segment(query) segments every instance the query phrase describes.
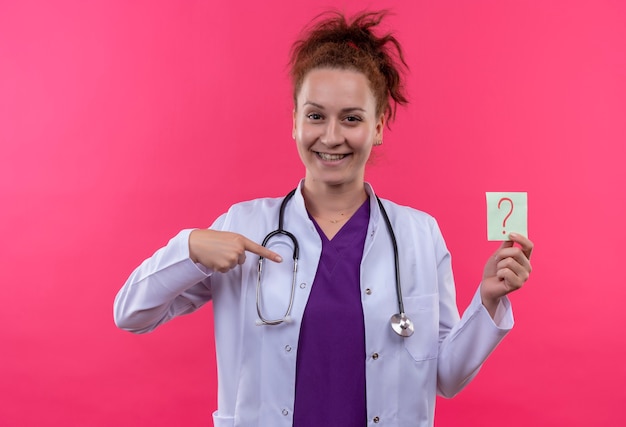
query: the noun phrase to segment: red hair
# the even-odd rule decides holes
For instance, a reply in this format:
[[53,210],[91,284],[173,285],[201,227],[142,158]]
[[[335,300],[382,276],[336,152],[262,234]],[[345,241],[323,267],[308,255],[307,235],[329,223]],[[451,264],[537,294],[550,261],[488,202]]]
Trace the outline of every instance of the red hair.
[[378,36],[373,31],[388,13],[387,11],[369,12],[365,11],[356,15],[349,20],[340,12],[327,12],[320,15],[305,28],[303,36],[293,44],[290,62],[290,74],[292,79],[294,102],[297,106],[297,96],[307,73],[313,69],[324,68],[348,69],[363,73],[369,79],[370,87],[377,101],[377,115],[385,114],[388,124],[394,119],[397,105],[408,103],[402,80],[402,71],[408,68],[403,56],[401,45],[390,32]]

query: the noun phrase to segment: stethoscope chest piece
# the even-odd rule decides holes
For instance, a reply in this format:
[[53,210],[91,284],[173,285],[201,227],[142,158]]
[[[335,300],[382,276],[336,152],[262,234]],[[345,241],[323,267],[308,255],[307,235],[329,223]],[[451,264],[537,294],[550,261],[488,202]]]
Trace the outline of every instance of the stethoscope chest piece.
[[414,332],[414,326],[411,320],[407,317],[405,313],[399,313],[393,315],[390,320],[391,325],[393,330],[399,335],[403,337],[410,337]]

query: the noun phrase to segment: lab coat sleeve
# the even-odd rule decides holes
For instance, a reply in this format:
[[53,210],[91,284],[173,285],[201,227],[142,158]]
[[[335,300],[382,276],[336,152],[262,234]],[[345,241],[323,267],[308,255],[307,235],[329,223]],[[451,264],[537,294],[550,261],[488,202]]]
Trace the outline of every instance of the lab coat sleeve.
[[480,295],[480,288],[476,291],[471,302],[459,321],[455,299],[454,282],[452,275],[451,259],[440,232],[436,224],[433,228],[435,249],[438,254],[438,283],[440,299],[440,340],[437,373],[437,393],[445,397],[452,397],[461,391],[475,376],[484,362],[513,326],[513,317],[510,303],[507,297],[502,298],[496,314],[497,323],[492,319],[482,303]]
[[[159,250],[135,269],[117,295],[114,302],[114,319],[117,326],[124,330],[137,333],[146,333],[177,316],[193,312],[210,300],[212,296],[210,278],[212,271],[199,264],[194,263],[189,256],[188,239],[192,229],[182,231],[172,238],[167,245]],[[211,228],[219,228],[224,219],[221,216]]]

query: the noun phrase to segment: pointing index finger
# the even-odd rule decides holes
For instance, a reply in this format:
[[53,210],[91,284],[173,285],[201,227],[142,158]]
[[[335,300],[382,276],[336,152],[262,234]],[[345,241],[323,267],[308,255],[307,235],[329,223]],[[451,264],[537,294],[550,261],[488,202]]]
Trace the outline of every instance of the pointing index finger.
[[271,260],[275,262],[282,262],[282,257],[278,254],[259,244],[245,237],[245,242],[244,247],[246,251],[256,254],[260,256]]

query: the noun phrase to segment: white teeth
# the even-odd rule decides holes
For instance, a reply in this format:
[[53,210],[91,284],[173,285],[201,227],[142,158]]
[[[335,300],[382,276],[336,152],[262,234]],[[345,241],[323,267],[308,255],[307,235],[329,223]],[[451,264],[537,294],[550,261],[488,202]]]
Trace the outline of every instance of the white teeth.
[[322,153],[318,152],[317,154],[322,160],[329,161],[334,161],[342,159],[347,155],[343,154],[334,154]]

